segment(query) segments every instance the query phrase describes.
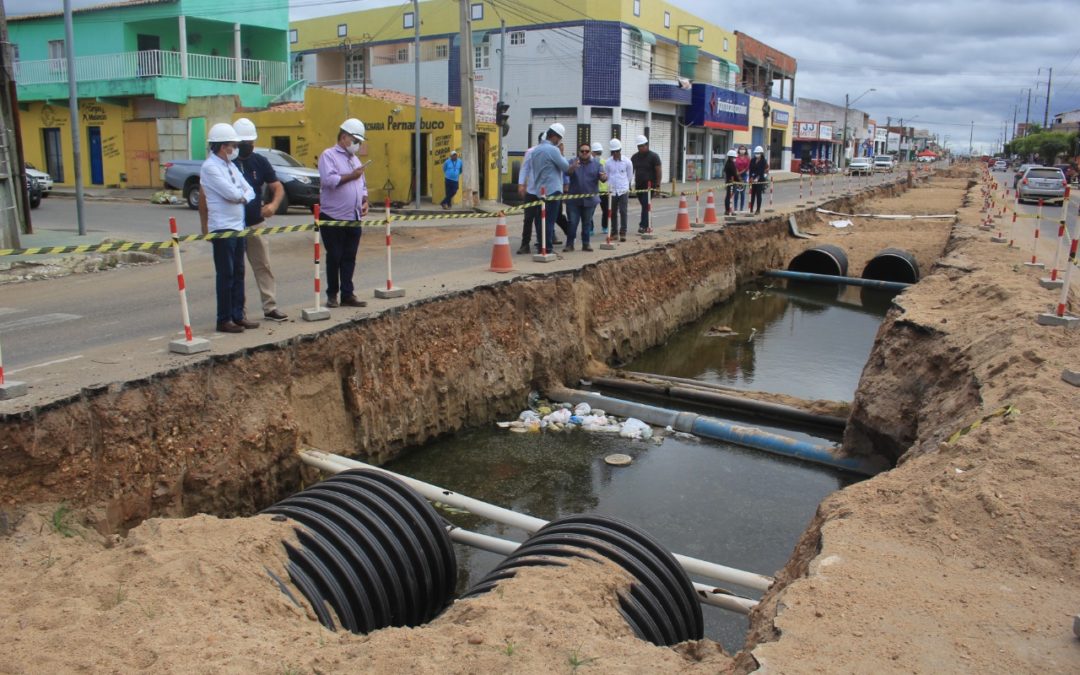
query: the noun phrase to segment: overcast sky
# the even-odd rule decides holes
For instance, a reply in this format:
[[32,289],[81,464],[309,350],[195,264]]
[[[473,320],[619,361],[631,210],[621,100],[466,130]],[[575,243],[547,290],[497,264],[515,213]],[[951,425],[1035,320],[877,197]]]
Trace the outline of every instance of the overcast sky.
[[[1017,119],[1022,122],[1027,111],[1027,90],[1032,88],[1030,120],[1041,124],[1045,111],[1048,68],[1052,68],[1050,115],[1080,108],[1080,32],[1077,0],[834,0],[824,3],[790,0],[756,0],[752,2],[731,2],[720,0],[672,0],[674,4],[728,29],[742,31],[798,59],[796,95],[843,104],[845,92],[853,99],[873,87],[855,106],[883,123],[888,115],[937,134],[955,150],[966,153],[973,120],[975,151],[986,151],[1001,140],[1006,120],[1011,128],[1015,105],[1020,107]],[[290,0],[294,19],[404,3],[400,0]],[[62,9],[62,0],[2,0],[8,14]],[[73,0],[74,7],[97,4],[102,0]]]

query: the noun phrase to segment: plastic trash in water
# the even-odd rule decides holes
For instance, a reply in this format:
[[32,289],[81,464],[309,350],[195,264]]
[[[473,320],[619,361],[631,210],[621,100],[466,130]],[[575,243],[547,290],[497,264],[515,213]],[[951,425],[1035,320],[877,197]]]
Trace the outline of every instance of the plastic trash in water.
[[649,425],[635,418],[628,418],[622,425],[619,434],[621,437],[635,439],[646,439],[652,437],[652,431]]
[[572,416],[570,411],[564,408],[560,408],[543,417],[543,421],[549,424],[555,423],[556,424],[567,424]]
[[590,414],[592,410],[591,406],[586,402],[582,402],[574,407],[574,415],[576,416],[583,417]]

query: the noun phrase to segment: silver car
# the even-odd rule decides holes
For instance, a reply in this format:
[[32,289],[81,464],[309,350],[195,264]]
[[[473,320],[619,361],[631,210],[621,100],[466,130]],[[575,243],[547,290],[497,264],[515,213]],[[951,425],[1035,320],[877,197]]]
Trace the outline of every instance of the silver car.
[[1041,200],[1045,202],[1055,201],[1064,204],[1066,193],[1067,184],[1064,174],[1060,169],[1053,167],[1030,167],[1023,175],[1018,186],[1017,201],[1036,201]]

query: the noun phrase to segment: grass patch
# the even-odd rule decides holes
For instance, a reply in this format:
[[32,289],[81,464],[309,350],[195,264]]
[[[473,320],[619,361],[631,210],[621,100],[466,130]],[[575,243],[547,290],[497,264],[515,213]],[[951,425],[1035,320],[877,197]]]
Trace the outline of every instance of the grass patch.
[[53,513],[51,519],[51,525],[54,531],[63,536],[69,538],[75,536],[75,532],[67,521],[71,512],[70,508],[65,505],[60,505]]
[[572,672],[576,672],[579,668],[590,664],[598,660],[598,657],[586,657],[581,654],[581,647],[579,646],[568,656],[568,664],[572,667]]

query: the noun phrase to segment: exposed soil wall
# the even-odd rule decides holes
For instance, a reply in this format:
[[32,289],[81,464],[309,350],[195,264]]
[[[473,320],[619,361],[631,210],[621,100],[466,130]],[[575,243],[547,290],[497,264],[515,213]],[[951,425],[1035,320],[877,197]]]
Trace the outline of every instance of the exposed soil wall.
[[302,474],[292,453],[304,444],[382,462],[404,448],[465,427],[482,424],[519,409],[530,389],[552,382],[571,382],[598,363],[624,360],[664,340],[672,332],[730,294],[737,284],[783,263],[780,245],[786,235],[786,222],[779,218],[750,227],[734,226],[623,257],[604,260],[575,271],[521,279],[416,302],[307,337],[212,359],[139,381],[114,384],[3,419],[0,429],[0,490],[5,504],[63,501],[95,509],[96,526],[103,532],[123,530],[150,516],[183,516],[201,512],[223,515],[248,514],[299,488]]

